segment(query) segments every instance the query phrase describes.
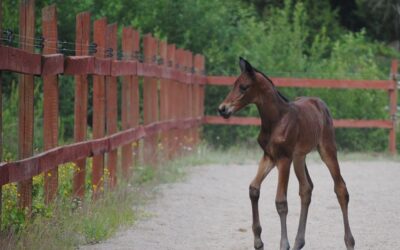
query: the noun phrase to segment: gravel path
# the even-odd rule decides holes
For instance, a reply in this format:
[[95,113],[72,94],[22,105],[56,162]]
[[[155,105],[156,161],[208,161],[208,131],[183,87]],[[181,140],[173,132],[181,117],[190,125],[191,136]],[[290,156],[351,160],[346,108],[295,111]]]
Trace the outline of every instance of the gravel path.
[[[191,168],[186,179],[180,183],[160,185],[158,197],[143,208],[149,216],[139,221],[131,228],[119,233],[115,237],[100,244],[83,247],[83,249],[124,249],[147,250],[173,250],[190,249],[207,250],[222,249],[235,250],[252,249],[251,214],[250,201],[248,197],[248,186],[256,171],[257,164],[255,163],[240,165],[214,165]],[[350,222],[356,242],[356,249],[399,249],[400,245],[400,163],[392,161],[347,161],[341,163],[342,173],[350,192]],[[333,190],[333,184],[327,168],[318,161],[307,163],[315,187],[309,213],[306,236],[306,245],[304,249],[345,249],[343,238],[343,224],[340,209]],[[279,249],[280,225],[274,201],[278,172],[274,169],[263,183],[260,200],[260,216],[263,229],[262,236],[266,249]],[[287,219],[289,240],[293,247],[299,217],[300,205],[297,180],[292,169],[288,192],[289,214]]]

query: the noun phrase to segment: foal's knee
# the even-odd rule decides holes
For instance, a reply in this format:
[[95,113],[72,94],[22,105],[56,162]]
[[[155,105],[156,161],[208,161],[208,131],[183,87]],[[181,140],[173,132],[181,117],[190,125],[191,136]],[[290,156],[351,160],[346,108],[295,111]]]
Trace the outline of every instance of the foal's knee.
[[259,200],[260,193],[260,189],[258,188],[256,188],[250,185],[249,190],[249,195],[252,202],[255,202]]
[[287,215],[288,213],[288,205],[287,200],[280,200],[282,201],[278,201],[274,202],[276,203],[276,208],[279,215]]
[[301,203],[308,206],[311,202],[312,192],[313,190],[313,186],[311,185],[302,185],[304,186],[300,186],[300,189],[299,194],[301,199]]
[[349,194],[345,183],[342,178],[341,180],[336,183],[335,182],[335,187],[334,189],[337,196],[340,202],[345,202],[345,204],[348,204],[349,202]]

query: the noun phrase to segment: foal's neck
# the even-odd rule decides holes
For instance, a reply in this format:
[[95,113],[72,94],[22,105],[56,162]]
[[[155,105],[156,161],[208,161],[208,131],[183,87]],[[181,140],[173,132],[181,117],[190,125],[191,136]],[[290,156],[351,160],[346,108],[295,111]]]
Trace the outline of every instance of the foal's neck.
[[255,104],[256,104],[261,120],[261,126],[263,130],[271,130],[289,109],[289,103],[282,98],[279,94],[272,82],[271,82],[263,76],[260,80],[262,85],[262,90],[260,96]]

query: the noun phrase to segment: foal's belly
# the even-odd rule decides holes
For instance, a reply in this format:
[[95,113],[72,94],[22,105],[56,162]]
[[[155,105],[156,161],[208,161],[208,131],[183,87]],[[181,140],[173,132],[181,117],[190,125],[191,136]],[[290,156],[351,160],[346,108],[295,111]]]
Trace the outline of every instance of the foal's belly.
[[294,103],[298,109],[297,124],[298,122],[298,137],[295,148],[295,153],[299,153],[306,154],[315,149],[318,145],[321,137],[324,124],[324,115],[318,107],[320,100],[315,98],[303,98],[305,99],[300,99]]

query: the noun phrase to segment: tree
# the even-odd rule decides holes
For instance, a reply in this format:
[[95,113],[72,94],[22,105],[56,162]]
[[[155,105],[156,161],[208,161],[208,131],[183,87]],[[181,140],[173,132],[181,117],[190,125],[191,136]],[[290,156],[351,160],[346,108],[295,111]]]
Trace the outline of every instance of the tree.
[[394,45],[398,51],[400,48],[400,2],[397,0],[357,0],[358,9],[358,15],[362,18],[364,22],[368,32],[378,39],[388,42]]

